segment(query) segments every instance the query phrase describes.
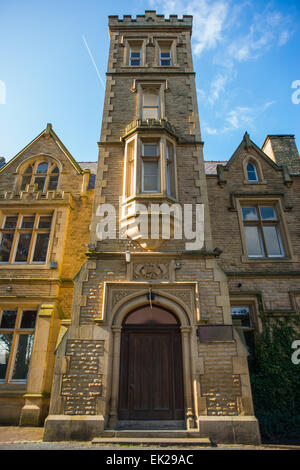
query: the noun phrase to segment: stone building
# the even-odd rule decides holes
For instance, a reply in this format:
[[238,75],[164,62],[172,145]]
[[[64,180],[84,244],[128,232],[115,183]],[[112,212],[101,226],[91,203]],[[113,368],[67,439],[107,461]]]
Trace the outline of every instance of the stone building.
[[[259,314],[262,310],[270,315],[299,314],[299,226],[295,214],[300,205],[300,161],[293,136],[267,136],[261,150],[246,133],[231,159],[221,162],[204,162],[191,50],[192,16],[167,18],[147,10],[143,16],[109,17],[110,47],[97,172],[93,189],[96,163],[76,163],[49,125],[35,140],[0,170],[2,230],[10,249],[2,248],[3,313],[0,334],[15,334],[0,390],[0,399],[15,409],[9,413],[22,424],[40,424],[46,415],[44,440],[90,439],[102,436],[114,436],[116,431],[157,429],[189,436],[209,437],[219,442],[260,443],[259,425],[254,415],[247,359],[248,351],[255,346],[255,333],[261,330]],[[35,332],[22,327],[25,304],[37,319],[27,385],[16,383],[13,366],[17,363],[18,335]],[[33,231],[34,236],[23,248],[28,257],[20,264],[17,245],[24,229]],[[40,231],[48,234],[48,242],[41,243],[42,260],[34,261]],[[6,326],[13,316],[18,320],[10,331]],[[40,228],[41,217],[47,227]]]
[[85,260],[84,254],[89,238],[89,228],[92,210],[93,191],[93,178],[86,162],[81,167],[73,158],[53,130],[51,124],[5,165],[0,168],[0,201],[1,233],[0,258],[0,418],[1,424],[42,425],[48,413],[54,363],[55,359],[54,353],[57,341],[71,315],[73,294],[73,278]]

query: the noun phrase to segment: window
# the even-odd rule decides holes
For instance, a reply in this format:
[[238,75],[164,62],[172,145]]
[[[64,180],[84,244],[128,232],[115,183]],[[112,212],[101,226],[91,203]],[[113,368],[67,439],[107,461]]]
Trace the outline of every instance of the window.
[[0,383],[26,383],[32,351],[35,326],[37,315],[37,310],[33,309],[14,308],[0,309]]
[[130,50],[129,58],[129,62],[130,66],[141,66],[141,50],[140,46],[133,46]]
[[126,149],[126,187],[125,191],[126,197],[128,197],[134,194],[135,182],[134,176],[135,166],[134,164],[135,160],[134,155],[135,157],[135,141],[133,140],[128,143]]
[[3,226],[1,230],[0,253],[0,262],[5,263],[25,264],[32,263],[42,264],[46,262],[50,234],[52,219],[52,215],[48,214],[17,214],[13,215],[6,215],[4,219]]
[[256,167],[253,163],[248,162],[247,167],[247,171],[248,181],[252,182],[256,182],[258,181],[258,177]]
[[281,236],[278,217],[274,206],[253,205],[242,207],[242,216],[248,255],[248,257],[261,257],[276,258],[284,256],[284,251]]
[[175,172],[174,151],[174,145],[167,141],[166,148],[166,173],[167,191],[167,195],[174,197],[176,197],[175,182]]
[[142,146],[142,192],[160,192],[160,178],[159,163],[160,159],[159,154],[159,144],[155,142],[149,143],[143,143]]
[[48,190],[53,190],[57,189],[59,176],[59,170],[55,162],[41,161],[36,161],[26,166],[21,178],[20,190],[22,191],[26,190],[26,186],[30,184],[37,184],[37,190],[44,192]]
[[142,119],[159,119],[159,95],[157,90],[153,89],[154,90],[147,90],[143,92],[143,100]]
[[244,335],[246,346],[250,355],[254,354],[254,329],[251,316],[251,311],[250,306],[231,306],[231,311],[233,326],[238,326],[242,327]]
[[162,47],[161,45],[159,53],[160,66],[171,66],[172,64],[171,50],[170,46],[166,46]]

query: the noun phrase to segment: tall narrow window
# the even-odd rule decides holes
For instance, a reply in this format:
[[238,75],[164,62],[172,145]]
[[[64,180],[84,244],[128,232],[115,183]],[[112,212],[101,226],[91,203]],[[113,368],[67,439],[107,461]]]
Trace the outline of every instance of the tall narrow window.
[[159,98],[158,91],[156,90],[148,90],[143,92],[143,111],[142,115],[143,119],[159,119]]
[[135,141],[132,141],[127,144],[126,151],[126,180],[125,184],[126,190],[125,189],[126,194],[126,198],[134,194],[134,187],[135,183],[134,172],[134,163],[135,159],[134,158],[135,154],[134,149],[135,151]]
[[25,383],[27,379],[32,351],[35,326],[38,311],[34,309],[10,308],[0,310],[0,382],[5,383],[11,382],[18,383]]
[[52,215],[46,215],[36,214],[26,215],[19,214],[15,215],[10,215],[6,216],[0,234],[1,238],[0,245],[0,262],[4,263],[45,263],[47,255],[49,241],[52,221]]
[[247,167],[247,171],[248,181],[256,182],[258,181],[258,177],[256,167],[253,163],[248,162]]
[[160,182],[159,159],[159,147],[158,143],[143,143],[142,164],[142,192],[160,192]]
[[140,46],[132,46],[130,50],[130,54],[129,61],[130,66],[141,66],[141,50]]
[[275,208],[271,206],[255,206],[251,207],[242,207],[242,213],[247,247],[248,257],[284,257],[284,251],[280,231],[279,222]]
[[172,64],[171,50],[170,47],[166,46],[164,47],[160,47],[160,66],[171,66]]
[[231,307],[231,311],[233,326],[239,326],[242,328],[245,340],[246,346],[250,355],[254,355],[254,328],[251,314],[251,310],[249,305],[243,305],[241,306],[235,306]]
[[175,185],[175,172],[174,151],[174,146],[169,142],[167,142],[166,149],[166,173],[167,191],[167,195],[174,197],[176,196]]

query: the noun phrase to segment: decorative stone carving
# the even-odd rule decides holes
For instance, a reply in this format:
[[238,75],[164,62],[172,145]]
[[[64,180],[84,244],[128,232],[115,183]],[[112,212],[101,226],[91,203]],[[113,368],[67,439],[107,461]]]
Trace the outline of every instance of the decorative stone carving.
[[140,279],[144,280],[151,279],[169,279],[169,263],[145,263],[143,264],[133,264],[133,279],[136,280]]

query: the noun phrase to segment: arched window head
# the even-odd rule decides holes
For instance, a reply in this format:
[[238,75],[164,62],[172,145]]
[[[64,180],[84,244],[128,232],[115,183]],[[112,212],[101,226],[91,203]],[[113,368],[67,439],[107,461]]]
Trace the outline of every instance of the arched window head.
[[258,176],[256,167],[253,163],[249,162],[247,164],[247,171],[248,181],[257,182],[258,180]]
[[37,185],[37,190],[44,192],[57,189],[59,176],[59,170],[55,162],[51,161],[41,160],[39,159],[26,166],[22,174],[21,179],[20,190],[23,191],[25,190],[27,185],[32,184]]

